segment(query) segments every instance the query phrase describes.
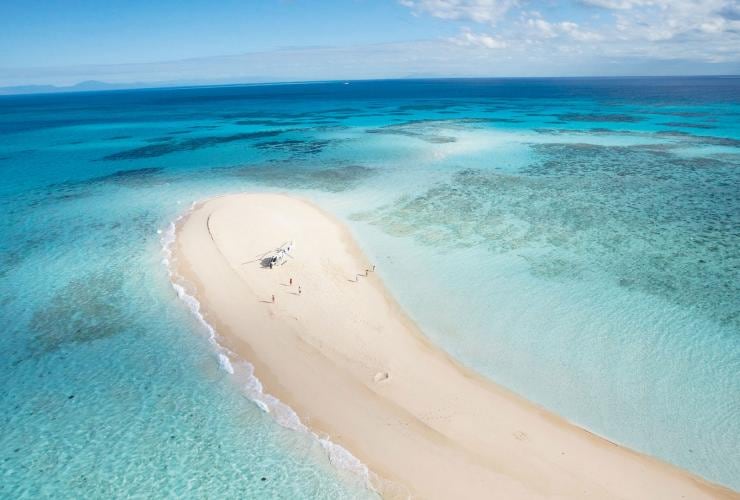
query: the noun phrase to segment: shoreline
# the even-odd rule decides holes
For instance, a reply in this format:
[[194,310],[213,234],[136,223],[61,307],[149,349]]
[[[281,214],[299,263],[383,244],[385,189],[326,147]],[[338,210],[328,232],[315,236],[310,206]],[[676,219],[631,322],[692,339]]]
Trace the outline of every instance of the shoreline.
[[[176,223],[176,238],[172,246],[173,268],[191,287],[206,323],[218,332],[222,347],[251,364],[266,393],[276,397],[295,412],[308,429],[347,450],[381,478],[372,482],[382,495],[393,498],[405,490],[423,498],[483,498],[494,493],[504,498],[531,498],[559,496],[570,498],[740,498],[738,494],[663,462],[615,444],[578,427],[482,377],[431,344],[374,275],[351,278],[371,266],[343,224],[306,201],[275,194],[242,194],[214,198],[198,204]],[[252,258],[292,239],[296,241],[295,259],[275,270],[263,269]],[[304,288],[300,296],[286,283],[291,276]],[[272,294],[277,295],[277,304],[268,303]]]

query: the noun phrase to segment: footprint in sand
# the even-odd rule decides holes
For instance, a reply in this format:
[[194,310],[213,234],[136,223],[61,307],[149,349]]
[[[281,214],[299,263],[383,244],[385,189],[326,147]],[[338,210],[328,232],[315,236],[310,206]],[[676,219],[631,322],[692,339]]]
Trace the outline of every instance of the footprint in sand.
[[389,379],[389,373],[387,372],[379,372],[375,374],[374,379],[375,382],[381,382]]

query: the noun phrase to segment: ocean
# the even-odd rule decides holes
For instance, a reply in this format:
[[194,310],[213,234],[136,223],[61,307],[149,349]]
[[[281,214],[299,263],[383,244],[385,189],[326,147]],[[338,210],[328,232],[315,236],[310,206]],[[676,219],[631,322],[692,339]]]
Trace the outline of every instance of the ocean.
[[678,77],[672,78],[470,79],[330,82],[155,89],[0,97],[0,311],[4,333],[0,338],[0,498],[238,497],[295,499],[375,498],[359,466],[293,419],[263,411],[248,364],[234,367],[219,354],[217,332],[211,332],[170,284],[166,250],[172,223],[196,201],[226,192],[284,191],[309,198],[347,223],[392,293],[433,342],[490,379],[593,432],[740,491],[740,199],[740,77]]

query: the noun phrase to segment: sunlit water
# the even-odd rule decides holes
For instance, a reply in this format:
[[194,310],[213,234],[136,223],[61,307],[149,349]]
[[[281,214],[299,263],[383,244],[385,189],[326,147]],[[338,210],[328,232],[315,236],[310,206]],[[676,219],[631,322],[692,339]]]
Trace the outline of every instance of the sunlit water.
[[346,220],[393,293],[433,341],[491,379],[601,435],[740,490],[740,85],[737,79],[508,80],[369,82],[135,91],[0,98],[0,232],[0,305],[4,329],[0,342],[0,497],[70,497],[177,496],[301,498],[372,498],[362,476],[333,465],[326,447],[310,434],[283,427],[251,400],[244,367],[231,374],[209,340],[209,333],[172,289],[161,245],[168,226],[196,200],[226,192],[277,190],[309,197]]

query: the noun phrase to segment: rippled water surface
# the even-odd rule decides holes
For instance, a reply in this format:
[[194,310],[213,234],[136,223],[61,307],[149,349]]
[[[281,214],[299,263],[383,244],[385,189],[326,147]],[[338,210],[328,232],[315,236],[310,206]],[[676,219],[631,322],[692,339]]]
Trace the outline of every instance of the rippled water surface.
[[344,470],[315,437],[283,427],[249,398],[243,368],[233,375],[221,368],[207,332],[172,289],[162,258],[162,231],[195,200],[226,192],[268,190],[296,193],[312,199],[346,220],[397,298],[436,343],[485,375],[590,430],[740,490],[740,117],[740,80],[731,78],[678,78],[670,79],[603,79],[396,81],[124,91],[0,98],[0,232],[0,311],[5,331],[0,340],[0,497],[71,497],[178,496],[300,498],[372,498],[361,476]]

